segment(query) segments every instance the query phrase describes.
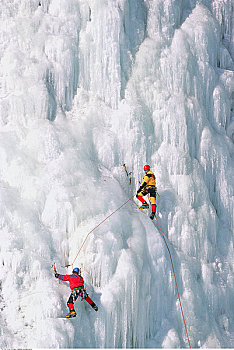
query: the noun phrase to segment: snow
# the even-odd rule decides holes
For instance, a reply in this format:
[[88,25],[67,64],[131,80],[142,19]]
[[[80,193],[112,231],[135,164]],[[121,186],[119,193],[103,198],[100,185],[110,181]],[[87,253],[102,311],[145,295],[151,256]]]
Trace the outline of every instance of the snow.
[[[233,112],[233,11],[231,0],[196,1],[144,0],[49,0],[20,2],[15,0],[1,0],[0,43],[0,204],[0,348],[110,348],[115,347],[166,348],[189,347],[168,252],[157,223],[150,220],[148,214],[138,210],[136,199],[128,201],[135,194],[143,175],[143,165],[149,163],[156,176],[158,189],[157,218],[171,252],[191,347],[234,347],[233,196],[234,117]],[[67,311],[68,286],[54,278],[52,265],[55,261],[59,273],[71,273],[72,265],[81,267],[87,291],[100,309],[97,313],[84,301],[76,301],[77,318],[70,320],[63,319]],[[131,185],[123,167],[124,162],[132,176]],[[125,202],[124,206],[112,215]]]

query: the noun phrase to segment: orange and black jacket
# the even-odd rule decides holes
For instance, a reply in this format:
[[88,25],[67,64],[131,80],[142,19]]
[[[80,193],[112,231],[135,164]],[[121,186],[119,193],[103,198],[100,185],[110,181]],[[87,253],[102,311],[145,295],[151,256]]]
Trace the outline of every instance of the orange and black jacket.
[[154,174],[151,170],[149,171],[145,174],[145,175],[141,184],[137,192],[139,193],[140,192],[144,189],[148,188],[152,187],[150,188],[155,188],[156,184],[156,179]]

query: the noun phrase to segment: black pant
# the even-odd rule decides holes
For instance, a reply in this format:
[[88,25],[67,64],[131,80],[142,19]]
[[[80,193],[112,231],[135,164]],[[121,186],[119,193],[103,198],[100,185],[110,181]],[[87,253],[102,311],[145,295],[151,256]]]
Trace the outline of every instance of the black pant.
[[149,187],[141,191],[142,195],[144,196],[148,194],[150,194],[150,197],[152,197],[156,198],[156,191],[155,187]]

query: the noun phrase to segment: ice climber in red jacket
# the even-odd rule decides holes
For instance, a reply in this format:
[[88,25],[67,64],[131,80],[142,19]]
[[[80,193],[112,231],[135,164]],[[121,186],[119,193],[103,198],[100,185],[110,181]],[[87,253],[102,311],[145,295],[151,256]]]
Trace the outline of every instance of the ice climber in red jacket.
[[74,303],[80,295],[82,301],[84,298],[92,307],[95,311],[99,311],[97,306],[88,295],[84,287],[84,282],[83,278],[80,273],[80,269],[78,268],[74,268],[71,275],[64,275],[58,274],[56,270],[55,273],[55,277],[63,281],[68,281],[70,286],[71,292],[70,296],[67,303],[69,309],[69,313],[65,316],[67,317],[65,318],[76,317],[76,312],[74,308]]

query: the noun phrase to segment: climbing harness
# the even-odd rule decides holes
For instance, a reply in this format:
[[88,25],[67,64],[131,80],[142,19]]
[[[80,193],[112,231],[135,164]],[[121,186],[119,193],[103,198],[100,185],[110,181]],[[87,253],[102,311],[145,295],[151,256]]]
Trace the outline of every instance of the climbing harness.
[[71,293],[74,299],[74,302],[79,296],[81,299],[82,302],[88,295],[84,287],[83,286],[81,287],[75,287],[72,291]]

